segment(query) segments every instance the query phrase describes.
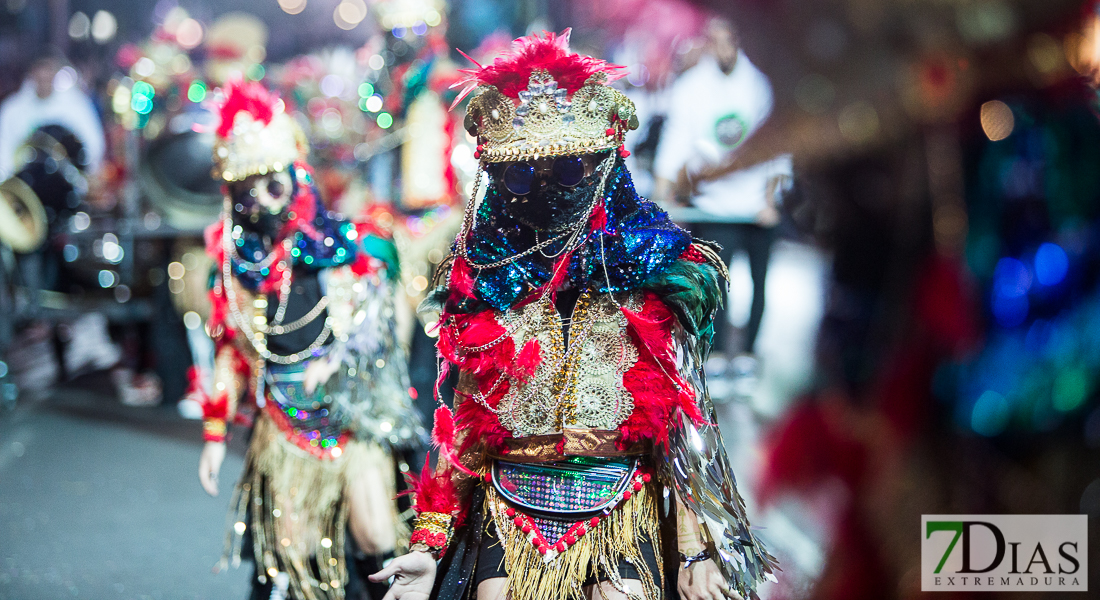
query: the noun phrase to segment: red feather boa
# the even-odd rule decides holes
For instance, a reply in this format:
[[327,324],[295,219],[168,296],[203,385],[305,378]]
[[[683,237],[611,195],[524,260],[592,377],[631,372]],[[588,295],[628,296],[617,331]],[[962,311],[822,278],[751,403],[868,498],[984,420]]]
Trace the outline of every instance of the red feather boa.
[[704,419],[696,404],[693,389],[680,375],[676,365],[672,340],[672,328],[676,322],[673,314],[655,294],[647,292],[641,309],[638,313],[622,308],[629,324],[628,332],[639,353],[639,358],[633,367],[624,374],[623,385],[633,396],[634,408],[630,416],[619,428],[622,435],[620,444],[624,446],[636,441],[648,439],[659,445],[667,442],[670,424],[677,410],[682,410],[694,421],[701,423]]

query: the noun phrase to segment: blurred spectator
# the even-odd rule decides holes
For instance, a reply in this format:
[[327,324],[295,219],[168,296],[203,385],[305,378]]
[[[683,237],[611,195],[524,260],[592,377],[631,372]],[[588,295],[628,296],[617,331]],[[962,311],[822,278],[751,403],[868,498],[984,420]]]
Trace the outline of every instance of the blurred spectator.
[[87,164],[89,173],[94,174],[98,169],[105,152],[105,138],[101,122],[91,100],[79,87],[77,73],[60,54],[51,52],[43,55],[33,62],[22,87],[0,105],[0,180],[10,177],[16,167],[16,153],[33,132],[46,125],[59,125],[74,133],[83,146],[84,156],[75,158]]
[[[22,87],[0,105],[0,182],[16,175],[32,188],[46,210],[49,232],[46,244],[37,251],[19,256],[20,283],[34,290],[70,291],[62,250],[69,233],[69,218],[80,208],[96,184],[106,145],[102,124],[91,99],[80,89],[78,72],[57,51],[47,51],[32,63]],[[151,405],[160,401],[162,384],[154,374],[137,374],[124,358],[122,348],[110,338],[106,316],[98,312],[87,311],[76,319],[60,323],[33,323],[23,331],[15,347],[26,341],[40,351],[12,358],[17,380],[25,392],[44,393],[59,375],[71,379],[82,374],[109,369],[120,400],[127,405]],[[54,357],[51,346],[33,343],[55,335],[62,356]]]
[[[738,147],[767,119],[773,104],[771,87],[767,79],[740,50],[736,34],[728,21],[713,18],[707,25],[705,54],[673,84],[667,119],[664,124],[654,166],[658,181],[654,197],[666,203],[672,200],[698,208],[706,214],[691,228],[694,236],[721,244],[728,262],[738,248],[747,251],[753,286],[753,298],[748,322],[737,348],[731,347],[730,320],[723,318],[716,330],[713,360],[707,370],[719,375],[732,368],[739,394],[748,391],[759,375],[759,364],[753,352],[763,313],[765,278],[779,215],[777,207],[779,195],[791,176],[791,157],[785,156],[735,171],[732,165]],[[726,365],[729,353],[737,355]]]

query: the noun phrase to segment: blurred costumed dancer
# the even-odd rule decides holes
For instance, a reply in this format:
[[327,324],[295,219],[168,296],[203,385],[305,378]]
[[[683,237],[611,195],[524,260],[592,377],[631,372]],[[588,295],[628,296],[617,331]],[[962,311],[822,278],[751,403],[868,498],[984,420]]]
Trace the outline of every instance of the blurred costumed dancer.
[[253,598],[281,589],[281,597],[307,600],[344,598],[350,571],[345,549],[347,531],[358,550],[350,568],[365,572],[394,552],[405,534],[395,504],[394,452],[419,445],[426,436],[409,395],[406,358],[395,337],[397,263],[394,245],[369,223],[352,223],[324,210],[305,159],[307,148],[304,137],[279,100],[258,84],[233,82],[225,90],[214,149],[215,176],[225,183],[226,197],[222,219],[207,230],[207,247],[218,268],[210,295],[213,304],[208,329],[217,346],[213,393],[204,403],[204,446],[199,476],[206,491],[217,494],[217,475],[224,457],[227,422],[254,422],[244,471],[233,502],[226,558],[238,563],[242,546],[250,541],[256,567]]
[[489,180],[483,201],[469,205],[464,226],[456,240],[447,279],[426,301],[442,313],[438,346],[446,369],[459,369],[454,414],[444,405],[437,410],[433,438],[442,455],[438,469],[414,482],[418,515],[411,538],[413,551],[371,578],[395,577],[391,593],[397,598],[510,598],[518,600],[670,597],[677,588],[684,599],[755,597],[756,583],[772,577],[774,561],[750,529],[708,397],[702,367],[713,331],[725,267],[712,246],[694,241],[653,203],[637,196],[624,163],[624,133],[638,126],[632,102],[606,84],[622,75],[621,67],[569,52],[567,32],[517,39],[511,52],[485,67],[468,70],[464,93],[479,90],[469,105],[464,127],[478,138],[477,156]]

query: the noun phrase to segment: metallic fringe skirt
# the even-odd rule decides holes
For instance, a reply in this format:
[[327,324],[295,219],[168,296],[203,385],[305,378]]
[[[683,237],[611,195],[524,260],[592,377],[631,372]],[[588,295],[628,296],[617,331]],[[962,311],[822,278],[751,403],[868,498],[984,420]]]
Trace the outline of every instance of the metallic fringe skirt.
[[[230,524],[222,565],[238,565],[246,531],[250,531],[259,582],[266,583],[284,573],[289,578],[288,597],[297,600],[343,600],[348,577],[345,547],[349,508],[344,495],[349,474],[359,472],[364,464],[384,465],[382,473],[393,473],[393,459],[389,452],[377,445],[351,440],[346,443],[342,456],[336,459],[319,459],[293,445],[266,414],[261,413],[256,422],[243,473],[230,506]],[[388,486],[387,497],[394,497],[394,482],[391,476],[377,483]],[[400,525],[394,506],[394,521]]]
[[[623,559],[633,565],[640,574],[643,591],[642,595],[628,594],[631,599],[660,600],[664,586],[664,569],[660,544],[661,537],[653,484],[648,484],[618,506],[564,552],[548,559],[530,542],[531,534],[527,534],[505,513],[511,505],[502,499],[491,485],[486,486],[486,501],[504,550],[504,565],[509,578],[510,600],[538,600],[553,599],[584,600],[588,598],[583,589],[584,582],[594,573],[607,580],[618,590],[626,592],[617,567]],[[638,542],[646,537],[653,542],[659,573],[652,573],[641,553]]]

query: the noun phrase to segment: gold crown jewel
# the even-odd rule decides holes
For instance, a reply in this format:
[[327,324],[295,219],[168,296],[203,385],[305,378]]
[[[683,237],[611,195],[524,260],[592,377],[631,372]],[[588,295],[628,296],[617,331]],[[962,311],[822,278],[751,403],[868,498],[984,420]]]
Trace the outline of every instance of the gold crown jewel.
[[471,100],[464,123],[465,129],[479,141],[475,156],[487,162],[520,161],[554,156],[587,154],[618,148],[623,157],[629,154],[623,147],[624,132],[638,128],[638,120],[633,102],[617,90],[608,86],[606,73],[593,74],[570,98],[567,90],[560,87],[548,71],[538,68],[531,73],[527,88],[518,92],[518,105],[494,86],[484,85],[479,88],[480,93]]
[[567,125],[575,120],[571,112],[571,101],[567,96],[567,90],[558,88],[557,83],[547,71],[536,71],[532,73],[527,90],[521,90],[518,94],[521,104],[515,110],[516,116],[513,120],[513,127],[519,131],[525,126],[526,118],[533,108],[535,112],[533,118],[537,119],[541,115],[557,113],[560,117],[562,124]]

